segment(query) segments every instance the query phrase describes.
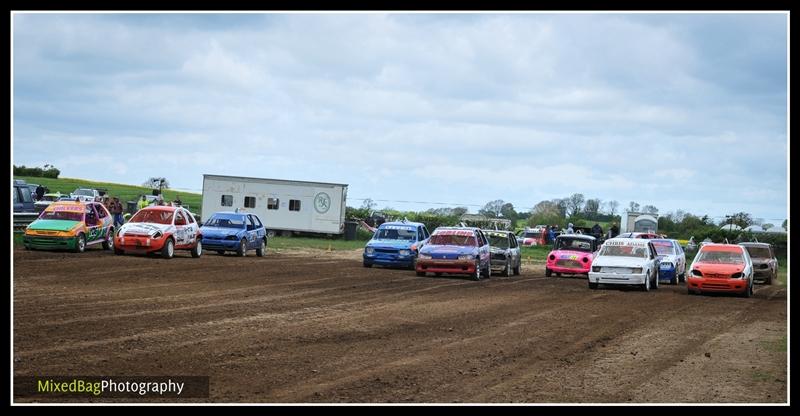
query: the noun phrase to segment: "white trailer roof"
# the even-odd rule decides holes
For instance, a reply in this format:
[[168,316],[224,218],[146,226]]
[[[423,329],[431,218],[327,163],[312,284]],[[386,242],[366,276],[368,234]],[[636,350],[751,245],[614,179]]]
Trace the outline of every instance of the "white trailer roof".
[[283,184],[301,184],[314,185],[337,186],[347,187],[347,184],[333,183],[319,182],[303,181],[291,180],[277,179],[265,178],[245,177],[224,175],[204,174],[204,178],[230,180],[243,180]]

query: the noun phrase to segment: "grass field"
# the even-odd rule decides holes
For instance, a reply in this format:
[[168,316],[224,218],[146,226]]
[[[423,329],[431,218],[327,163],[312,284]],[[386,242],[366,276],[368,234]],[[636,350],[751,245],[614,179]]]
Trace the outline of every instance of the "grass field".
[[294,237],[281,237],[277,236],[270,239],[268,243],[269,248],[276,249],[306,248],[339,250],[349,250],[360,249],[364,247],[367,241],[365,240],[359,240],[347,241],[339,239],[312,238]]
[[[49,188],[50,192],[59,192],[63,194],[68,194],[79,188],[83,188],[106,189],[110,195],[119,197],[123,204],[123,208],[127,208],[126,201],[134,201],[139,199],[142,194],[151,194],[151,189],[139,186],[113,183],[99,182],[70,178],[58,178],[58,179],[35,177],[15,176],[14,179],[22,179],[31,184],[39,184]],[[166,201],[173,201],[178,194],[183,204],[188,207],[194,214],[203,215],[200,211],[202,196],[201,194],[168,190],[164,190],[163,194]]]

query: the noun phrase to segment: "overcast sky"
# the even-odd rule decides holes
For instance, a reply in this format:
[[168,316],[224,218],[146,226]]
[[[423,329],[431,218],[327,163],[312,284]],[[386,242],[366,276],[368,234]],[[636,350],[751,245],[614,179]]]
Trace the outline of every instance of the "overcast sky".
[[772,222],[787,217],[787,17],[783,14],[160,14],[14,14],[13,19],[13,163],[58,166],[64,176],[138,185],[151,176],[166,176],[174,187],[200,191],[203,173],[344,183],[349,184],[348,205],[361,206],[360,197],[381,200],[379,207],[420,210],[443,205],[396,201],[419,201],[479,205],[498,198],[525,210],[542,200],[582,193],[587,197],[655,205],[662,214],[676,209],[718,217],[741,210]]

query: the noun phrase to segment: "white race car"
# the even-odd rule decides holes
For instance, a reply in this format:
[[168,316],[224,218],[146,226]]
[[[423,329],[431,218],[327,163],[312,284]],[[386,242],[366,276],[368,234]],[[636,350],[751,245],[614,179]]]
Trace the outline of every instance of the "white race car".
[[651,241],[647,239],[635,238],[612,238],[604,242],[597,256],[593,259],[591,270],[589,274],[589,288],[597,289],[600,284],[612,284],[637,285],[646,291],[658,288],[658,273],[659,261]]

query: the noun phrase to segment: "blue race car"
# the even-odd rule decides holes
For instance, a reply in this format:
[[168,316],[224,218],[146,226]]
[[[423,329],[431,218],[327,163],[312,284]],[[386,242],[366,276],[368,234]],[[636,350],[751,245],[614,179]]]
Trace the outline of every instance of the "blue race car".
[[427,245],[420,251],[416,266],[417,276],[425,276],[429,272],[434,273],[440,277],[442,273],[463,274],[470,274],[473,280],[479,280],[483,277],[490,277],[491,269],[491,255],[490,242],[481,229],[473,227],[438,227],[432,235]]
[[398,222],[389,222],[381,224],[371,240],[367,242],[363,255],[363,267],[371,267],[375,265],[402,267],[413,269],[420,248],[427,242],[430,235],[424,224],[406,221],[405,220]]
[[686,260],[684,250],[677,241],[673,239],[652,239],[651,241],[654,245],[659,263],[659,267],[658,276],[659,280],[667,280],[671,284],[677,284],[685,281],[686,265]]
[[266,228],[255,214],[234,212],[219,212],[212,215],[202,226],[202,245],[204,249],[215,250],[219,254],[223,254],[227,251],[235,251],[238,256],[245,256],[247,251],[254,249],[258,257],[262,257],[266,254],[267,240]]

